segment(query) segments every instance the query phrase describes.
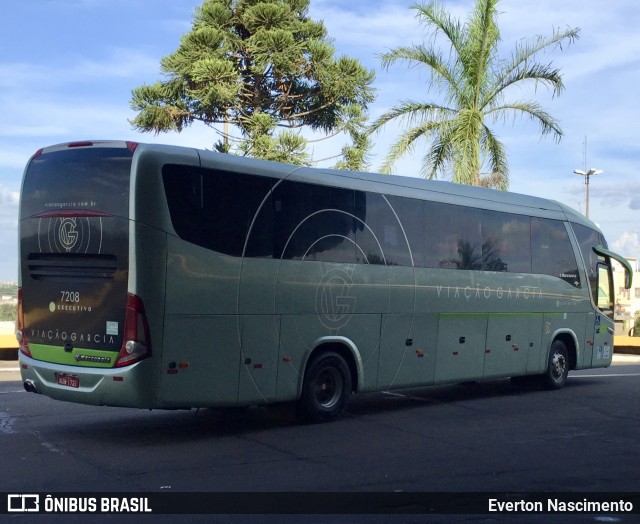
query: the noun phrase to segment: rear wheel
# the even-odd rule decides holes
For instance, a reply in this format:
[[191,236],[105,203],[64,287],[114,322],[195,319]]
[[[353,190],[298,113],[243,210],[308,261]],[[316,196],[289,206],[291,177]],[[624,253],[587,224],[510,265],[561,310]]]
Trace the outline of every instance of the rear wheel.
[[320,355],[311,362],[306,370],[300,404],[301,414],[304,418],[312,422],[325,422],[335,419],[345,407],[349,399],[352,389],[352,381],[349,366],[341,355],[333,352],[327,352]]
[[543,376],[543,384],[546,389],[558,389],[563,387],[566,383],[569,370],[569,362],[568,351],[564,343],[560,340],[555,340],[550,347],[547,370]]

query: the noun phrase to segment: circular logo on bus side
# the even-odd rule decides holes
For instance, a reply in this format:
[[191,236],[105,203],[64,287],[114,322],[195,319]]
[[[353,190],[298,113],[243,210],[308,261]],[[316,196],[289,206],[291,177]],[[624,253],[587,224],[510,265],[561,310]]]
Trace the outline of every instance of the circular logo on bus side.
[[[349,294],[352,286],[354,285],[350,273],[342,269],[335,268],[325,272],[316,289],[316,312],[321,323],[328,329],[335,331],[345,326],[349,321],[355,310],[356,298]],[[353,271],[353,266],[347,265],[347,268]]]
[[79,237],[75,218],[64,218],[60,223],[58,230],[58,238],[61,245],[66,251],[71,251],[75,246]]
[[102,249],[102,239],[103,235],[102,218],[76,217],[55,217],[57,218],[40,219],[38,227],[40,239],[39,246],[41,252],[60,253],[100,253]]

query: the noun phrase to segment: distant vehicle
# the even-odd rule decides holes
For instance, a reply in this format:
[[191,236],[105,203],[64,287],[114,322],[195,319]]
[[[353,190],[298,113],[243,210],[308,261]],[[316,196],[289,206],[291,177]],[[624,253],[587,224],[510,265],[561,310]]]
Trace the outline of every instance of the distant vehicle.
[[19,327],[21,371],[26,389],[57,399],[88,404],[156,408],[253,405],[297,401],[306,417],[315,421],[331,420],[341,413],[352,393],[503,377],[538,376],[549,389],[564,386],[570,369],[610,366],[613,349],[613,287],[611,259],[619,260],[631,275],[627,261],[608,250],[604,236],[591,221],[560,203],[511,193],[413,178],[293,166],[187,148],[123,142],[78,142],[47,147],[37,152],[26,166],[20,204],[20,252]]

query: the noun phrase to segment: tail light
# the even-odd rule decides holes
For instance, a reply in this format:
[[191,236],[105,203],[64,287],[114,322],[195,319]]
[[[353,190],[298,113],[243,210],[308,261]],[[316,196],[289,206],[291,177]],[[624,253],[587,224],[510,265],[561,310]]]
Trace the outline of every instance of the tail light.
[[16,337],[18,341],[19,347],[19,351],[23,353],[25,356],[32,357],[29,347],[25,331],[24,315],[23,300],[23,291],[21,287],[18,290],[18,307],[16,323]]
[[151,355],[151,345],[148,324],[143,302],[140,298],[132,294],[128,294],[127,300],[123,340],[122,345],[115,363],[115,367],[121,367],[133,364]]

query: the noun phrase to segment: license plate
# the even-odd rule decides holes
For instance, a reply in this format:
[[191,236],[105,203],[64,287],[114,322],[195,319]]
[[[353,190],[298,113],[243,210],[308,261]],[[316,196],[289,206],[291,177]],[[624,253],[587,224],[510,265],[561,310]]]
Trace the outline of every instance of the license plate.
[[79,377],[63,374],[57,374],[57,383],[60,385],[75,388],[79,388],[80,384]]

